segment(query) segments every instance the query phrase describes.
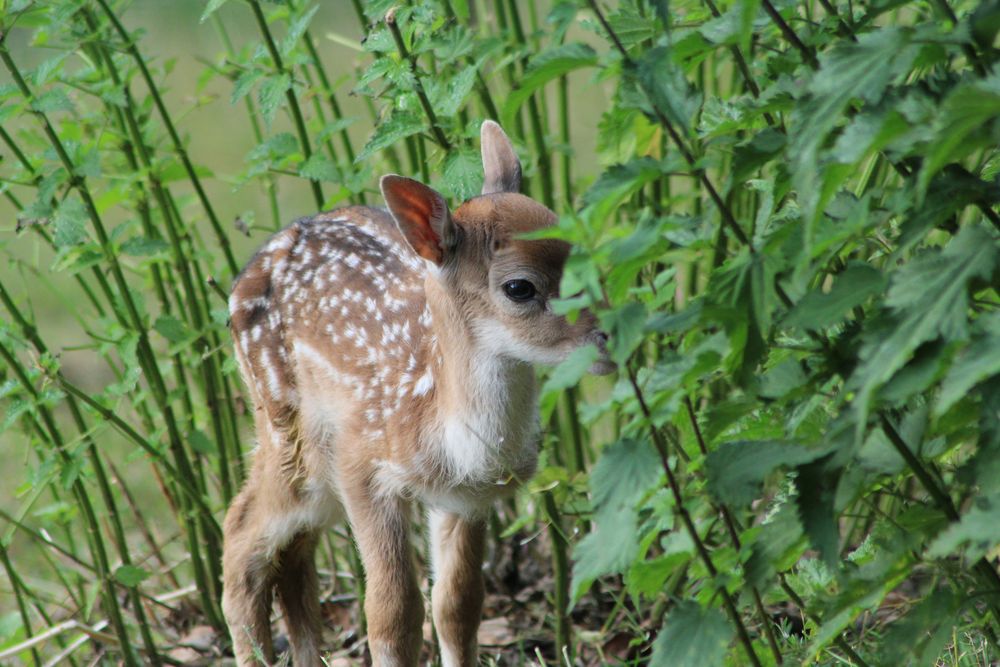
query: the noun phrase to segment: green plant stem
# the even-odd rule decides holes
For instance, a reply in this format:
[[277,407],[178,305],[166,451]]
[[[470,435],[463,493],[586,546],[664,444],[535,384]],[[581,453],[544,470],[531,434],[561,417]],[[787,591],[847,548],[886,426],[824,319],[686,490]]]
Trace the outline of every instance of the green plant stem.
[[556,652],[560,662],[565,651],[568,658],[569,664],[573,664],[572,625],[568,616],[569,586],[569,565],[567,553],[568,545],[562,526],[559,511],[551,491],[544,491],[543,502],[549,525],[549,535],[552,547],[552,555],[555,580],[554,585],[555,622],[556,626],[555,638]]
[[712,560],[710,552],[699,534],[692,518],[685,506],[679,483],[670,465],[667,445],[658,430],[654,427],[652,414],[646,402],[642,391],[638,384],[634,370],[629,365],[627,372],[630,383],[661,461],[675,505],[675,509],[695,547],[696,551],[711,579],[712,584],[723,601],[723,605],[737,631],[738,637],[751,664],[757,667],[761,667],[761,663],[755,651],[747,629],[730,594],[718,580],[719,573]]
[[[256,22],[275,67],[278,72],[289,77],[290,84],[285,93],[292,119],[298,136],[298,140],[306,161],[313,155],[308,133],[297,96],[291,83],[293,73],[286,68],[284,64],[258,0],[246,0],[251,8]],[[323,209],[324,199],[320,182],[316,179],[309,179],[310,185],[317,209]]]
[[208,218],[227,263],[230,273],[235,276],[238,270],[228,237],[225,233],[183,144],[174,124],[171,116],[164,103],[158,87],[152,77],[144,59],[136,46],[134,41],[106,0],[96,0],[119,36],[124,42],[126,50],[135,62],[152,98],[159,115],[170,138],[174,151],[180,159],[186,173]]
[[[169,440],[179,472],[189,480],[193,472],[185,451],[166,387],[137,307],[133,299],[126,279],[111,244],[104,224],[86,182],[86,177],[79,173],[45,113],[33,108],[32,113],[38,118],[43,130],[69,177],[70,184],[77,192],[82,200],[126,312],[121,322],[135,331],[138,336],[137,355],[168,428]],[[218,595],[213,597],[212,591],[219,589],[218,581],[209,581],[205,574],[197,539],[197,524],[206,521],[205,517],[190,518],[185,512],[190,528],[187,532],[192,561],[208,618],[220,631],[225,627],[218,609]],[[22,95],[27,99],[32,99],[31,91],[4,43],[0,43],[0,57]],[[107,295],[110,304],[115,301],[108,286]],[[105,0],[97,0],[106,8]]]
[[[961,518],[950,496],[938,483],[927,468],[913,452],[885,414],[881,412],[878,417],[882,429],[894,448],[914,474],[934,502],[944,514],[950,523],[958,523]],[[992,591],[986,602],[996,621],[1000,624],[1000,576],[986,558],[982,556],[973,567],[985,588]]]
[[[73,492],[85,520],[89,546],[103,591],[101,598],[104,609],[110,620],[120,644],[124,663],[129,666],[138,665],[117,597],[114,583],[111,576],[109,561],[93,506],[80,478],[76,477],[72,483]],[[48,407],[41,402],[38,392],[13,354],[7,349],[6,345],[0,344],[0,356],[6,363],[23,389],[37,406],[38,413],[45,427],[47,437],[63,464],[68,467],[73,465],[72,457],[67,450],[65,442]],[[6,46],[0,43],[0,55],[6,54]]]
[[[9,558],[7,546],[0,540],[0,560],[11,586],[11,590],[15,599],[26,639],[31,639],[34,635],[28,610],[24,600],[25,592],[22,581],[13,569],[13,565]],[[43,664],[36,647],[32,646],[31,654],[35,664]]]
[[815,70],[819,68],[819,64],[815,52],[803,42],[791,28],[771,2],[768,0],[762,0],[762,4],[765,11],[778,28],[786,40],[799,51],[802,56],[803,60],[811,69]]
[[385,14],[385,22],[392,35],[400,56],[407,63],[414,80],[415,92],[423,110],[428,119],[432,133],[436,141],[446,152],[451,150],[452,146],[441,128],[425,91],[419,75],[416,59],[407,49],[395,16],[396,12],[393,7]]
[[[272,221],[272,227],[276,230],[282,227],[283,221],[280,214],[277,180],[273,174],[269,173],[265,176],[266,188]],[[257,146],[265,140],[255,105],[251,97],[247,95],[243,99],[254,137]],[[217,11],[212,16],[212,23],[227,53],[229,58],[235,58],[235,50],[224,23]]]

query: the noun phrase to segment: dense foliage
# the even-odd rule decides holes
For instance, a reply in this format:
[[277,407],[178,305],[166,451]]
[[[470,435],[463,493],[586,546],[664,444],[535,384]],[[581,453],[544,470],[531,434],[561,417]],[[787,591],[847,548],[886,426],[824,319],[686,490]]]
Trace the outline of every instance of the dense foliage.
[[[482,118],[498,118],[518,145],[531,194],[561,214],[558,235],[575,243],[559,307],[598,309],[620,371],[615,381],[580,380],[597,351],[585,349],[548,374],[541,402],[546,429],[542,469],[516,501],[496,509],[492,568],[543,576],[517,563],[517,553],[551,556],[536,642],[501,659],[669,664],[987,664],[998,657],[1000,506],[1000,196],[999,2],[901,1],[652,0],[531,2],[471,0],[402,3],[354,1],[355,19],[366,36],[354,62],[334,65],[324,49],[350,40],[315,21],[315,5],[209,0],[200,19],[219,28],[219,54],[196,83],[171,78],[171,62],[153,58],[116,0],[5,1],[0,12],[0,189],[12,212],[3,223],[7,265],[0,274],[0,397],[5,457],[16,461],[16,497],[2,510],[0,652],[4,659],[88,661],[88,653],[131,664],[159,662],[193,621],[223,629],[219,606],[219,522],[243,475],[250,421],[229,349],[224,292],[252,245],[284,223],[291,191],[299,214],[348,202],[377,203],[377,175],[391,171],[419,176],[456,201],[478,193],[481,177],[476,137]],[[223,175],[198,165],[198,137],[184,128],[186,101],[168,104],[168,86],[198,91],[221,81],[232,96],[218,106],[219,118],[246,113],[256,147]],[[332,597],[350,604],[364,591],[347,534],[334,533],[321,553]],[[257,197],[232,227],[216,211],[216,179]],[[101,386],[62,364],[73,346],[86,350]],[[257,34],[240,43],[226,29],[235,20],[253,20]],[[365,102],[360,116],[346,115],[341,105],[350,91]],[[584,105],[601,112],[596,128],[581,125]]]

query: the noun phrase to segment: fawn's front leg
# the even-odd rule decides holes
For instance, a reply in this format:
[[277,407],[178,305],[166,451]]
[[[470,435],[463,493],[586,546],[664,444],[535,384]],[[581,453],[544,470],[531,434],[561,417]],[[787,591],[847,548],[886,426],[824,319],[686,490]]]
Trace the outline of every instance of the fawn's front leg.
[[365,613],[367,618],[368,640],[374,667],[417,666],[422,643],[423,599],[418,585],[409,536],[409,503],[398,497],[377,496],[372,492],[370,480],[342,485],[341,489],[350,522],[365,569],[366,583]]
[[482,571],[485,543],[485,524],[482,520],[466,518],[456,514],[433,510],[429,513],[431,534],[434,581],[432,592],[433,617],[440,644],[443,667],[465,667],[477,664],[477,632],[482,612],[484,589]]

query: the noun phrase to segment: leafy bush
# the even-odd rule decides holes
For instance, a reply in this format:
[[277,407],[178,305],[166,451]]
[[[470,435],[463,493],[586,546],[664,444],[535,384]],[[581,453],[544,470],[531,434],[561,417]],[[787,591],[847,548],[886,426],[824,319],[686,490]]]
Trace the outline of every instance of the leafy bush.
[[[0,58],[10,79],[0,87],[1,189],[18,222],[4,234],[9,259],[0,283],[3,427],[10,459],[28,464],[6,509],[0,550],[12,606],[0,618],[0,656],[28,661],[74,654],[87,636],[124,663],[158,662],[192,621],[224,629],[219,608],[219,517],[241,481],[250,419],[228,347],[224,293],[251,246],[287,220],[282,209],[321,209],[347,202],[376,203],[376,175],[393,170],[419,176],[456,200],[479,192],[477,133],[482,118],[499,118],[521,149],[529,191],[562,215],[557,233],[575,244],[563,286],[565,312],[598,309],[621,371],[613,385],[590,380],[574,390],[591,360],[581,351],[548,375],[541,402],[547,430],[541,473],[493,522],[497,553],[515,536],[544,531],[555,577],[540,613],[547,625],[536,656],[665,665],[806,662],[866,664],[985,664],[996,657],[1000,588],[995,561],[1000,540],[1000,244],[998,2],[890,2],[655,1],[526,3],[449,0],[400,6],[387,24],[387,0],[352,3],[366,40],[353,66],[332,68],[319,34],[342,46],[349,38],[317,26],[316,8],[297,3],[207,1],[202,18],[218,27],[222,54],[208,65],[193,94],[224,81],[230,98],[215,109],[221,120],[244,108],[255,147],[222,177],[198,164],[199,137],[185,135],[186,101],[170,103],[171,62],[152,59],[114,0],[6,1],[0,22]],[[364,593],[347,535],[336,534],[322,555],[335,591],[347,601]],[[221,221],[219,181],[229,181],[254,203],[237,221],[250,243]],[[234,42],[226,26],[250,19],[258,35]],[[360,118],[345,113],[348,90],[358,97]],[[592,108],[602,113],[594,128],[581,121]],[[68,363],[86,350],[87,373]]]

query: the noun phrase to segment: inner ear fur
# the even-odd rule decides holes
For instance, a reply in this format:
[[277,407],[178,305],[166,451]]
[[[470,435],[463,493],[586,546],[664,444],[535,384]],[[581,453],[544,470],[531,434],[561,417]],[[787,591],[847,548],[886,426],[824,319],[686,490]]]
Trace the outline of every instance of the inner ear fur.
[[392,174],[381,177],[380,187],[388,209],[406,240],[417,254],[433,262],[439,266],[443,264],[447,251],[454,245],[455,231],[447,204],[441,194],[420,182],[409,178]]
[[481,194],[487,194],[505,192],[519,192],[521,187],[521,165],[511,142],[499,124],[491,120],[487,120],[482,123],[481,130],[481,148],[484,171],[484,182]]

